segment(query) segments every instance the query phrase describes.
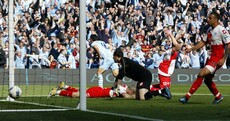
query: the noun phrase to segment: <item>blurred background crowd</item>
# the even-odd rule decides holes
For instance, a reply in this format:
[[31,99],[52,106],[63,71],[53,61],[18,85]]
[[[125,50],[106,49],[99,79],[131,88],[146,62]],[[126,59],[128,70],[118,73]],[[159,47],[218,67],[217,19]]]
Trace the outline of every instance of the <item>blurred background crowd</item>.
[[[185,45],[193,45],[205,38],[205,35],[208,28],[206,17],[212,11],[218,12],[221,16],[220,24],[225,27],[230,33],[230,2],[227,0],[86,0],[86,4],[87,48],[87,68],[97,68],[100,60],[94,50],[90,45],[89,39],[92,34],[96,34],[98,38],[106,43],[113,49],[122,47],[125,56],[134,60],[145,67],[151,69],[159,68],[158,67],[163,58],[164,52],[173,45],[164,35],[162,31],[163,27],[167,26],[176,37],[182,34],[184,35],[179,41],[183,41],[184,45],[181,49],[176,64],[176,68],[202,68],[211,50],[208,46],[196,51],[189,53],[185,52]],[[14,37],[15,43],[14,47],[15,55],[15,68],[21,69],[28,68],[66,68],[75,69],[79,67],[79,12],[79,0],[14,0]],[[8,68],[9,49],[8,32],[8,0],[0,0],[0,68]],[[230,56],[229,56],[223,68],[230,68]]]

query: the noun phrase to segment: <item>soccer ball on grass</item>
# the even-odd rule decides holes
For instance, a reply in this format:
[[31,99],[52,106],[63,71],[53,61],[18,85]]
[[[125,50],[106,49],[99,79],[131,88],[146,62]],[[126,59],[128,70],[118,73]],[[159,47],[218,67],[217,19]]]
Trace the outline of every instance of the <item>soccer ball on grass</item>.
[[22,93],[21,87],[20,89],[18,86],[14,86],[10,88],[9,91],[9,96],[14,99],[16,99],[20,97]]

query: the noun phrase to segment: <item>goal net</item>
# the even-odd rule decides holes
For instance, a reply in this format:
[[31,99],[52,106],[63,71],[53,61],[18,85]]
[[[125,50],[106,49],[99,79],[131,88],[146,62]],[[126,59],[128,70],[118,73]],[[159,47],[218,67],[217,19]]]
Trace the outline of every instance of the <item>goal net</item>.
[[[79,76],[81,72],[81,79],[84,80],[86,76],[85,72],[86,68],[84,64],[85,63],[86,51],[84,46],[87,44],[83,41],[81,41],[80,46],[80,55],[81,71],[72,70],[50,69],[15,69],[14,66],[14,38],[14,10],[13,6],[14,6],[13,0],[8,0],[8,24],[9,28],[8,32],[9,46],[9,57],[8,62],[9,66],[9,70],[5,69],[0,69],[0,77],[1,81],[0,88],[1,91],[0,96],[0,112],[9,111],[31,111],[36,110],[34,111],[59,110],[63,110],[76,109],[79,101],[83,102],[83,105],[80,105],[80,109],[85,110],[86,106],[86,99],[84,98],[67,98],[56,96],[53,98],[47,98],[48,93],[62,81],[68,84],[73,86],[80,87],[79,82]],[[12,86],[17,86],[21,88],[22,92],[21,97],[15,100],[9,97],[8,94],[9,87],[14,87]],[[80,14],[80,19],[81,27],[80,32],[83,36],[80,36],[80,40],[86,40],[84,35],[85,35],[85,21],[85,14]],[[85,97],[85,92],[86,82],[81,82],[82,88],[79,90],[84,90],[79,96]],[[83,1],[81,6],[80,9],[85,11],[85,2]],[[86,12],[81,12],[84,13]]]
[[65,82],[67,84],[71,85],[75,87],[79,87],[79,71],[68,69],[69,70],[51,69],[17,69],[15,70],[15,74],[14,85],[20,87],[22,91],[22,95],[18,99],[12,100],[8,97],[9,81],[9,74],[8,70],[1,69],[0,72],[0,77],[1,83],[0,90],[1,88],[0,100],[1,100],[0,104],[0,108],[1,112],[14,111],[46,111],[65,110],[69,110],[76,109],[79,102],[79,98],[70,98],[62,97],[57,95],[51,98],[47,98],[48,94],[52,89],[53,88],[57,87],[61,81]]

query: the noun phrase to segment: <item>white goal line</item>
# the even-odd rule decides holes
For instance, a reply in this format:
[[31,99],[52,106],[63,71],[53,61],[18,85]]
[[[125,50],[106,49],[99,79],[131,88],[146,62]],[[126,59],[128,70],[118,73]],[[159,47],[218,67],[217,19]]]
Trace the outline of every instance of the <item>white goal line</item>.
[[[63,111],[72,110],[76,110],[76,108],[73,108],[61,106],[57,106],[45,104],[36,103],[34,102],[30,102],[16,101],[17,100],[12,101],[4,100],[0,100],[0,102],[10,102],[14,103],[27,104],[46,107],[51,107],[51,109],[13,109],[0,110],[0,112],[25,112],[40,111]],[[52,109],[53,108],[58,108],[56,109]]]

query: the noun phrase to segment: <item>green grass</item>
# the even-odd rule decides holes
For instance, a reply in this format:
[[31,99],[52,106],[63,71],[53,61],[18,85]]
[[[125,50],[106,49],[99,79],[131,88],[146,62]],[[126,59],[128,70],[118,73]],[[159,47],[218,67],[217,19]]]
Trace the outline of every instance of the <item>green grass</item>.
[[[182,104],[178,102],[179,98],[188,91],[190,85],[173,85],[171,89],[173,96],[172,100],[167,100],[161,97],[156,97],[150,100],[146,101],[140,101],[128,99],[116,98],[112,100],[105,98],[92,99],[88,98],[87,101],[87,109],[92,110],[130,115],[137,116],[154,119],[169,120],[229,120],[230,118],[229,111],[230,113],[230,92],[229,85],[217,85],[219,90],[224,96],[224,100],[220,104],[216,105],[211,104],[214,98],[210,93],[206,86],[201,86],[199,90],[190,99],[188,104]],[[29,120],[38,121],[67,121],[71,120],[88,121],[136,121],[141,119],[135,119],[119,116],[105,115],[76,110],[71,111],[49,112],[23,112],[5,113],[1,112],[0,116],[3,117],[4,121],[16,121],[21,120],[25,121]],[[49,99],[45,97],[22,97],[17,100],[28,102],[34,102],[41,103],[49,105],[57,105],[74,108],[79,100],[78,98],[53,97]],[[43,108],[47,109],[51,107],[44,107],[32,105],[25,104],[21,104],[9,102],[0,102],[0,109],[10,109],[14,108],[19,109],[23,108],[25,109],[32,108],[36,109],[37,108],[41,109]]]

